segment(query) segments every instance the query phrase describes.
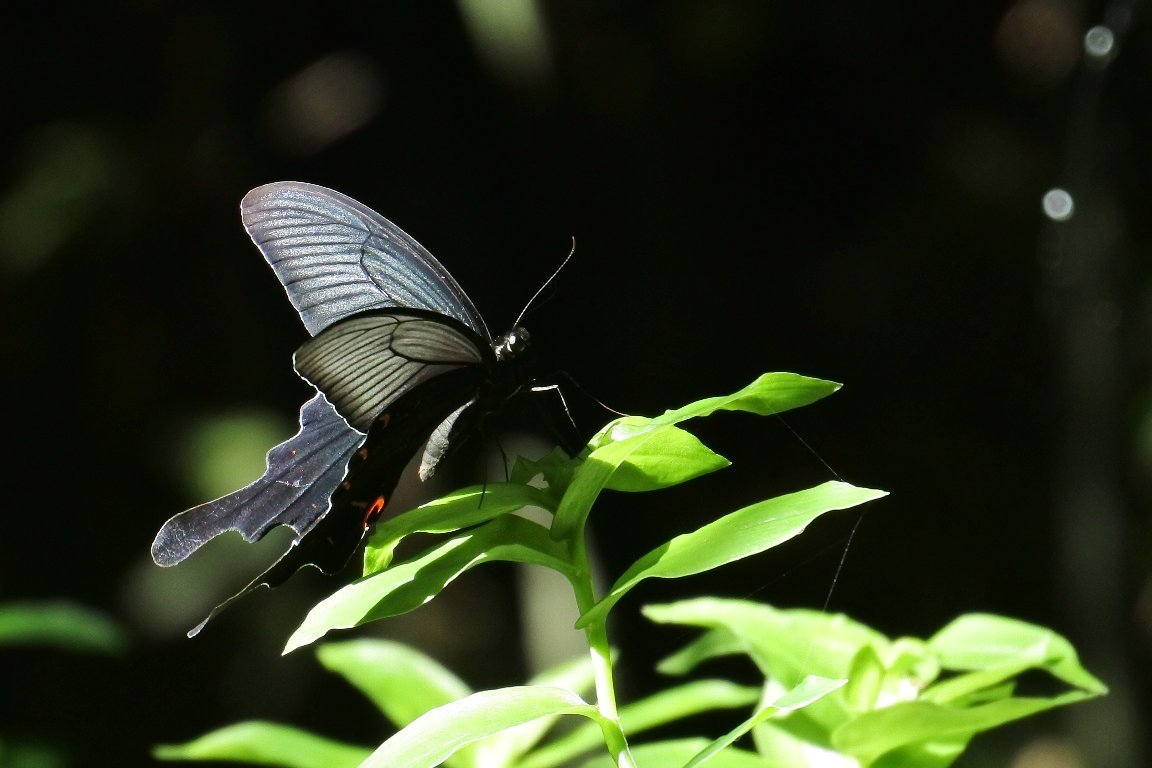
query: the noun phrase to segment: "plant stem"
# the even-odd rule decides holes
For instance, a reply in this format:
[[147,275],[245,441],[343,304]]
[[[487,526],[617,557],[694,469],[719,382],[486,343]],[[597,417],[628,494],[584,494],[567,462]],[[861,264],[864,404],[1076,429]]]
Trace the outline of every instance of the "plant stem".
[[[612,664],[612,657],[605,621],[590,623],[585,629],[585,633],[593,666],[596,692],[596,705],[603,718],[600,723],[606,746],[619,768],[636,768],[620,723],[617,709]],[[577,537],[578,542],[574,542],[572,560],[575,567],[570,579],[579,610],[583,614],[597,602],[591,576],[591,571],[582,537]]]
[[603,718],[601,729],[609,751],[620,768],[636,768],[628,747],[627,741],[620,724],[616,702],[610,649],[604,624],[594,624],[585,629],[593,664],[596,693],[596,704]]

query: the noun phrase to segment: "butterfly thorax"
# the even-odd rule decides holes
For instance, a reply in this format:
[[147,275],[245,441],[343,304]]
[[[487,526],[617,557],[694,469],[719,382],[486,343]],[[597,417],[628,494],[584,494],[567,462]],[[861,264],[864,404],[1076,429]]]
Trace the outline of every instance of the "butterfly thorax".
[[492,344],[493,351],[498,361],[504,361],[519,357],[524,357],[531,347],[531,340],[528,331],[521,326],[515,326],[508,332],[494,340]]
[[521,326],[515,326],[509,331],[493,340],[491,347],[497,365],[490,366],[486,385],[482,390],[479,398],[481,410],[495,411],[499,409],[501,403],[511,398],[534,380],[536,351],[528,331]]

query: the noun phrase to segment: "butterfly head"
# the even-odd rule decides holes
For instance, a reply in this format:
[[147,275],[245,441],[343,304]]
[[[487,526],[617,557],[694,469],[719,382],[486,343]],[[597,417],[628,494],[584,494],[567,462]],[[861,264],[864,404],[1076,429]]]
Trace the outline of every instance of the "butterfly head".
[[498,361],[503,361],[524,356],[531,347],[530,336],[526,329],[520,326],[515,326],[510,331],[496,339],[493,343],[493,350]]

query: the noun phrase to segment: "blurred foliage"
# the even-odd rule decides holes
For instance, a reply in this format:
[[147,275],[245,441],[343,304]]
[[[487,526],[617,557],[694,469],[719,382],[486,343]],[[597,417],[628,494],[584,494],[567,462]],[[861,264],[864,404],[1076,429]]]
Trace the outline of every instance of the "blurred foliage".
[[[1152,451],[1147,436],[1152,315],[1149,250],[1150,20],[1137,3],[908,3],[618,2],[508,4],[531,43],[510,40],[485,3],[193,3],[20,4],[0,12],[6,120],[0,122],[0,349],[7,371],[6,529],[0,539],[0,577],[8,602],[66,598],[112,615],[135,635],[130,664],[111,674],[108,660],[16,648],[4,662],[0,725],[37,743],[103,744],[73,764],[142,765],[150,744],[255,715],[297,722],[333,685],[301,660],[275,658],[284,634],[334,582],[303,573],[273,598],[261,596],[193,643],[182,638],[215,577],[224,591],[242,556],[271,559],[275,551],[204,553],[201,578],[156,571],[147,548],[162,520],[204,498],[194,483],[192,436],[219,417],[260,412],[289,429],[308,388],[291,373],[290,356],[305,333],[238,222],[238,200],[258,183],[292,178],[329,185],[365,201],[416,236],[451,269],[496,329],[508,324],[577,238],[576,258],[526,320],[548,360],[605,403],[639,414],[727,387],[767,368],[805,371],[851,384],[827,409],[795,417],[768,438],[720,418],[701,435],[748,472],[726,489],[703,480],[673,517],[658,503],[632,503],[629,534],[596,537],[596,555],[607,565],[627,563],[716,500],[737,504],[828,476],[791,428],[844,478],[863,477],[901,499],[859,526],[830,604],[892,634],[926,634],[961,612],[996,612],[1057,628],[1112,689],[1112,695],[973,746],[967,764],[1007,765],[1012,755],[1059,754],[1100,766],[1144,763],[1152,664]],[[488,685],[527,675],[490,662],[522,644],[517,575],[493,568],[390,630]],[[756,582],[778,606],[822,606],[849,530],[831,520],[804,543],[715,578],[706,591],[729,596]],[[486,478],[478,443],[431,487],[404,486],[404,505]],[[368,743],[370,711],[332,707],[311,724],[343,741]],[[1074,195],[1077,214],[1061,224],[1045,219],[1040,200],[1055,185]],[[1105,57],[1083,55],[1086,30],[1111,24],[1118,45]],[[512,413],[506,445],[529,443],[528,420]],[[649,582],[645,600],[679,599],[675,587]],[[621,684],[639,695],[655,684],[643,670]],[[573,394],[574,413],[594,424],[601,412]],[[242,427],[259,461],[265,427]],[[468,636],[450,630],[459,611],[471,617]],[[67,693],[42,684],[63,674],[74,683]]]
[[104,614],[66,601],[52,603],[0,604],[0,645],[26,645],[49,646],[68,651],[117,654],[126,652],[128,640],[123,630]]

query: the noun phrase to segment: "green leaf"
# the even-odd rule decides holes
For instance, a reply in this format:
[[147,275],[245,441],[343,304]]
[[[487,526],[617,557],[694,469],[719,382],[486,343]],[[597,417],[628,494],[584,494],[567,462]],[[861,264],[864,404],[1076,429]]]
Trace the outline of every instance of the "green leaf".
[[781,609],[751,601],[719,598],[699,598],[671,603],[643,606],[642,613],[656,623],[697,626],[725,632],[753,659],[766,677],[785,682],[801,680],[807,673],[835,679],[847,677],[859,649],[867,644],[883,650],[891,643],[886,636],[842,614],[830,614],[808,609]]
[[848,680],[823,678],[815,675],[808,675],[795,687],[773,701],[770,706],[773,710],[782,711],[793,711],[807,706],[845,685]]
[[889,706],[897,702],[913,700],[919,697],[927,686],[939,675],[940,667],[935,655],[930,652],[925,642],[915,638],[903,637],[881,646],[871,643],[861,646],[848,674],[851,683],[846,687],[843,701],[849,710],[860,712]]
[[[837,391],[842,385],[837,383],[786,372],[764,373],[750,384],[735,393],[702,399],[648,420],[653,427],[676,424],[691,418],[707,417],[718,410],[739,411],[760,415],[773,415],[810,404]],[[616,423],[615,421],[592,440],[591,445],[599,446]]]
[[[340,674],[369,697],[380,710],[398,727],[406,726],[430,710],[463,698],[472,693],[471,689],[453,673],[428,656],[409,646],[388,640],[362,639],[336,643],[327,643],[318,648],[317,655],[325,667]],[[475,765],[509,765],[540,739],[552,724],[554,717],[543,717],[506,730],[471,744],[471,753],[457,752],[452,759],[465,758],[460,764]],[[576,692],[593,687],[593,672],[590,658],[582,657],[533,676],[532,685],[564,688]]]
[[405,726],[430,709],[467,696],[473,691],[449,670],[425,654],[407,645],[382,639],[358,639],[336,643],[327,643],[317,649],[318,660],[328,669],[339,674],[368,697],[383,714],[398,727]]
[[696,715],[723,709],[738,708],[754,704],[760,696],[759,688],[739,685],[726,680],[716,679],[702,679],[660,691],[623,707],[620,711],[621,722],[626,733],[638,733]]
[[754,714],[728,733],[712,742],[685,764],[684,768],[695,768],[706,763],[712,763],[715,756],[721,753],[750,731],[755,726],[781,711],[794,711],[812,703],[843,686],[847,681],[808,676],[797,686],[777,698],[774,702],[758,709]]
[[[691,418],[708,416],[718,410],[743,411],[761,415],[776,414],[811,403],[836,391],[840,384],[788,373],[767,373],[736,393],[697,401],[654,418],[626,417],[608,425],[588,443],[594,449],[576,472],[558,507],[552,529],[553,538],[560,540],[572,539],[582,529],[595,498],[617,471],[634,453],[643,456],[649,442],[663,439],[660,434],[667,428]],[[721,458],[707,459],[696,453],[698,465],[682,470],[682,476],[687,479],[720,467]]]
[[519,456],[514,463],[509,478],[511,483],[537,486],[540,479],[549,493],[556,492],[557,497],[567,487],[574,472],[581,463],[581,459],[568,456],[564,450],[558,447],[544,457],[534,460]]
[[1066,639],[1049,629],[1015,619],[988,614],[969,614],[957,618],[928,640],[928,645],[939,657],[943,666],[950,669],[979,670],[1006,664],[1026,663],[1030,667],[1041,668],[1067,683],[1091,692],[1101,694],[1107,692],[1107,686],[1083,668],[1073,647]]
[[1009,682],[1032,667],[1028,662],[999,665],[986,670],[980,670],[950,677],[926,688],[919,698],[926,701],[954,706],[961,706],[985,703],[992,700],[1010,697],[1015,691],[1014,682]]
[[815,519],[826,512],[847,508],[887,495],[884,491],[856,487],[836,480],[817,487],[762,501],[727,515],[691,533],[680,535],[644,556],[629,568],[603,598],[579,619],[578,628],[602,620],[614,604],[641,581],[647,578],[676,578],[700,573],[764,551],[798,535]]
[[1006,699],[975,707],[957,708],[924,701],[904,702],[863,714],[847,722],[832,732],[832,743],[835,748],[860,760],[865,766],[894,750],[925,743],[964,745],[976,734],[1043,711],[1092,698],[1095,694],[1072,691],[1055,697]]
[[[656,668],[660,673],[668,675],[685,675],[705,661],[721,657],[746,653],[746,646],[738,637],[723,629],[708,631],[678,651],[659,661]],[[647,608],[641,609],[646,612]]]
[[0,605],[0,645],[26,645],[49,646],[68,651],[113,654],[125,652],[127,645],[127,636],[120,627],[103,613],[66,601],[45,601]]
[[396,546],[406,537],[417,533],[440,534],[452,532],[471,527],[527,507],[539,507],[551,510],[554,506],[551,497],[544,491],[525,485],[510,483],[495,483],[485,486],[474,486],[453,492],[379,523],[370,538],[364,553],[364,576],[385,570],[390,565]]
[[446,585],[471,568],[486,562],[505,561],[532,563],[565,572],[568,567],[563,546],[551,540],[542,526],[514,515],[505,515],[447,541],[414,559],[349,584],[315,606],[287,642],[284,654],[315,641],[331,630],[351,628],[375,620],[411,611],[435,597]]
[[[583,528],[592,506],[600,492],[607,486],[617,472],[630,461],[633,454],[638,454],[642,463],[645,455],[659,454],[659,445],[674,428],[666,425],[657,429],[644,429],[618,441],[606,441],[602,446],[591,452],[577,469],[557,508],[552,527],[552,538],[559,540],[570,539]],[[708,460],[698,467],[695,474],[700,474],[709,466],[715,466],[715,462]],[[640,485],[643,472],[637,472],[628,482]],[[630,423],[634,420],[645,422],[650,421],[628,416],[624,423]],[[692,468],[684,468],[685,476],[695,476]],[[648,453],[648,443],[654,443],[658,446]]]
[[[906,768],[911,765],[917,768],[950,768],[962,754],[968,745],[968,739],[953,738],[921,742],[888,752],[871,764],[868,768]],[[853,759],[851,764],[854,768],[860,763]]]
[[523,686],[478,692],[458,701],[431,710],[386,741],[361,764],[363,768],[429,768],[437,766],[461,748],[478,740],[541,717],[567,714],[584,716],[599,721],[601,717],[597,709],[566,689],[537,686]]
[[[702,738],[688,738],[633,746],[630,750],[638,768],[671,768],[675,766],[682,766],[707,746],[709,742]],[[766,768],[766,764],[760,756],[754,753],[734,748],[728,748],[708,762],[709,768]],[[618,768],[610,756],[603,756],[584,763],[581,768]]]
[[818,379],[787,372],[765,373],[750,384],[737,392],[730,395],[707,398],[668,412],[655,420],[662,423],[678,423],[686,419],[707,416],[718,410],[741,411],[759,415],[774,415],[813,403],[835,392],[842,387],[840,383]]
[[[516,760],[537,744],[554,724],[558,716],[553,715],[540,718],[503,731],[481,740],[472,745],[475,750],[475,765],[480,766],[502,766],[516,764],[518,768],[524,768]],[[539,673],[529,681],[529,685],[563,688],[579,695],[591,690],[594,684],[594,668],[590,656],[584,656]],[[600,728],[592,726],[598,735]]]
[[[725,651],[737,647],[756,664],[770,684],[780,690],[793,686],[809,674],[832,679],[848,678],[852,664],[860,648],[870,644],[883,654],[891,643],[884,635],[845,616],[806,609],[783,610],[750,601],[712,598],[700,598],[663,605],[648,605],[642,609],[645,616],[659,623],[680,624],[703,627],[718,635],[709,645]],[[801,720],[810,720],[828,732],[854,713],[848,708],[843,693],[826,697],[803,710]],[[679,655],[674,659],[686,670],[689,660],[702,660],[700,655],[693,659]]]
[[[714,712],[720,709],[740,708],[754,704],[761,694],[758,688],[737,685],[729,681],[712,679],[696,681],[659,692],[621,708],[619,714],[622,730],[630,736],[698,714]],[[577,756],[603,746],[604,740],[596,723],[584,723],[536,751],[517,764],[517,768],[546,768],[566,764]]]
[[225,760],[259,765],[282,766],[286,768],[353,768],[361,764],[371,752],[369,748],[338,742],[292,727],[269,722],[252,721],[236,724],[217,730],[181,745],[162,745],[154,748],[152,756],[164,760]]
[[[783,725],[788,722],[768,720],[757,724],[753,730],[753,740],[765,766],[787,766],[787,768],[860,768],[860,763],[854,759],[833,750],[826,744],[815,743],[787,730]],[[907,765],[921,768],[920,764],[910,763]]]
[[[627,453],[627,461],[621,462],[607,481],[606,488],[617,491],[638,492],[661,489],[685,482],[700,476],[729,466],[728,460],[712,451],[689,432],[669,425],[633,438],[638,444],[636,449]],[[589,461],[598,461],[609,448],[603,448],[591,454]]]
[[876,650],[870,643],[859,649],[848,672],[847,678],[849,682],[844,691],[844,697],[847,708],[858,711],[867,711],[874,708],[881,692],[885,671],[883,664]]

